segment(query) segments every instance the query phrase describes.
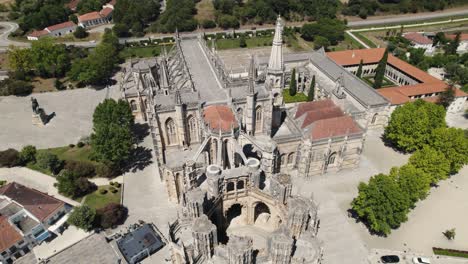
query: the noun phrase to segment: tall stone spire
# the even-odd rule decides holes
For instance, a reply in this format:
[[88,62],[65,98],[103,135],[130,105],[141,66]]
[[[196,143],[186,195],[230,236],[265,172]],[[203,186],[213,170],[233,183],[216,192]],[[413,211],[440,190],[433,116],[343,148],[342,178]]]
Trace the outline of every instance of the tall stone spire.
[[281,17],[282,16],[278,16],[276,24],[275,32],[273,42],[272,48],[268,65],[268,71],[271,72],[282,72],[284,67],[283,58],[282,46],[283,38],[282,40],[283,23]]
[[248,90],[249,94],[253,95],[255,92],[255,86],[254,82],[255,78],[255,69],[254,58],[252,55],[251,58],[249,69],[248,78],[249,76],[248,85]]

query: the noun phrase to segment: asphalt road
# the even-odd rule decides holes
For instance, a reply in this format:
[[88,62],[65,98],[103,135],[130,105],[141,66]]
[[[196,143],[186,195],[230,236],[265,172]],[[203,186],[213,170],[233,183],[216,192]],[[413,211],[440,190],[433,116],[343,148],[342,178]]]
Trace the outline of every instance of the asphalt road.
[[[387,18],[377,18],[373,19],[372,17],[366,20],[354,21],[347,22],[349,27],[365,27],[389,24],[393,24],[422,21],[454,16],[468,15],[468,8],[460,10],[452,10],[434,13],[405,14]],[[22,47],[29,47],[30,43],[14,41],[7,38],[9,34],[17,29],[19,25],[14,22],[0,22],[0,26],[1,26],[7,29],[0,34],[0,52],[6,50],[10,44],[11,45]],[[66,42],[65,45],[72,45],[84,47],[92,47],[96,46],[96,43],[90,42]],[[121,43],[128,42],[134,42],[148,39],[148,37],[141,38],[120,38]],[[181,33],[181,36],[192,37],[197,36],[201,32],[192,32],[188,33]],[[209,33],[212,34],[223,32],[228,32],[233,30],[222,30],[220,31],[214,31]],[[252,30],[251,29],[240,29],[235,31],[239,33]],[[169,34],[167,35],[161,35],[153,38],[162,38],[174,35],[173,34]],[[262,28],[263,29],[274,29],[274,26]]]

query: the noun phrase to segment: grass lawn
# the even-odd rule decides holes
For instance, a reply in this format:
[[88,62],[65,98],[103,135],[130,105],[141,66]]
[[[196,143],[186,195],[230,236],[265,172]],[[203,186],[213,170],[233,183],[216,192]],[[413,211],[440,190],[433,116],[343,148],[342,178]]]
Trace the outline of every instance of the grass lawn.
[[[396,86],[393,82],[388,79],[384,77],[381,88],[390,87]],[[372,87],[373,87],[374,83],[374,77],[362,77],[363,80]]]
[[[107,185],[103,186],[99,186],[98,190],[92,193],[85,196],[85,202],[83,203],[95,209],[98,209],[103,207],[110,203],[115,203],[120,204],[121,194],[121,190],[122,186],[119,188],[114,187],[118,190],[115,194],[109,191],[109,189],[113,186]],[[104,189],[108,191],[104,194],[100,194],[100,190]]]
[[359,32],[353,32],[354,35],[366,44],[371,48],[376,48],[377,46],[377,45],[362,34]]
[[[155,46],[135,47],[126,47],[122,50],[120,51],[119,56],[124,59],[126,59],[134,57],[142,58],[159,56],[161,54],[162,50],[162,46],[160,45],[153,45]],[[172,45],[166,45],[167,52],[168,51],[172,48]]]
[[435,255],[441,255],[457,257],[468,258],[468,252],[464,251],[452,250],[449,249],[433,248],[433,251]]
[[210,20],[215,20],[215,9],[212,0],[202,0],[196,4],[197,14],[195,15],[195,19],[199,20],[197,21]]
[[289,93],[289,89],[284,89],[283,92],[283,98],[285,103],[305,102],[307,101],[307,95],[303,94],[305,93],[297,92],[295,96],[291,96]]
[[[273,38],[274,37],[268,36],[270,37],[260,37],[246,38],[246,42],[247,46],[246,48],[251,48],[267,46],[271,46]],[[220,39],[216,40],[216,46],[218,50],[234,49],[239,48],[240,48],[240,42],[239,38],[235,38],[237,39]],[[212,47],[211,46],[211,41],[207,41],[208,46]]]

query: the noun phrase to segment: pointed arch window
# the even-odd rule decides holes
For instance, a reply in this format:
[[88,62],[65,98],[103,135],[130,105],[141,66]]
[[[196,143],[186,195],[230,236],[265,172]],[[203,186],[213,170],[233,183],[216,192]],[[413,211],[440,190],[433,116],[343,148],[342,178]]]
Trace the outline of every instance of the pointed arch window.
[[190,115],[187,122],[189,139],[188,142],[190,143],[197,142],[198,140],[197,125],[195,117]]
[[131,110],[133,111],[137,111],[138,109],[137,110],[137,105],[135,100],[131,100],[130,102]]
[[170,119],[167,119],[165,127],[166,128],[167,142],[168,145],[172,145],[177,143],[177,140],[176,127],[174,122],[173,119],[169,118]]
[[255,129],[257,132],[261,132],[262,131],[263,117],[263,110],[261,106],[257,106],[256,108],[255,115]]

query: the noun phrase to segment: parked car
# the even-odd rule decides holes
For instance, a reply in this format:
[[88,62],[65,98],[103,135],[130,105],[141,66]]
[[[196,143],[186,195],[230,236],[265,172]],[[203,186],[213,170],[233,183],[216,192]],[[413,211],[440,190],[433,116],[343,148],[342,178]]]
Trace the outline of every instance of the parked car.
[[399,263],[400,260],[398,256],[396,255],[384,255],[386,256],[382,256],[381,259],[382,263]]
[[429,264],[431,263],[429,258],[423,257],[414,257],[413,259],[413,263],[418,264]]

